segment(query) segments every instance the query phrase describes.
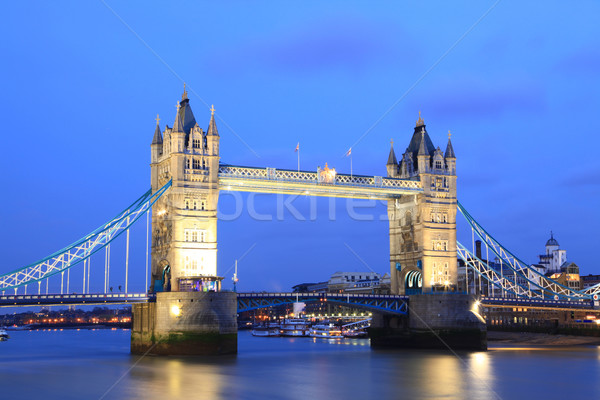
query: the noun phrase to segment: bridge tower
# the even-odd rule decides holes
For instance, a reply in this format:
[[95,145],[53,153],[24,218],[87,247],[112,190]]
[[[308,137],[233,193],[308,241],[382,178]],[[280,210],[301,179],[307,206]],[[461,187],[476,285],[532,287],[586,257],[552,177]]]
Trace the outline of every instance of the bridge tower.
[[168,124],[162,133],[158,119],[151,147],[151,179],[152,191],[156,190],[172,179],[172,185],[169,191],[154,205],[152,215],[152,248],[151,252],[152,278],[152,291],[162,291],[219,290],[220,280],[217,276],[217,206],[219,194],[218,183],[219,153],[219,136],[214,117],[214,107],[211,108],[211,117],[206,133],[197,123],[189,103],[185,87],[181,101],[177,102],[177,110],[172,129]]
[[388,201],[392,294],[414,294],[436,291],[455,291],[457,286],[456,225],[457,200],[456,193],[456,160],[449,133],[445,154],[439,147],[435,147],[427,132],[425,124],[420,113],[410,142],[400,161],[396,159],[393,142],[386,167],[389,177],[417,180],[421,182],[424,191],[416,195],[408,195],[398,199]]

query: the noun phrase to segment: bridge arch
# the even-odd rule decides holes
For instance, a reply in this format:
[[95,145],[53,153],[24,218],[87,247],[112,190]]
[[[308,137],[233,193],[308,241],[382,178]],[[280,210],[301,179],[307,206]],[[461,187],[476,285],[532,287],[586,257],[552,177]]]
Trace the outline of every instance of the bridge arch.
[[404,286],[404,294],[409,295],[422,293],[423,283],[422,271],[417,267],[407,267],[401,270],[400,277],[400,282],[403,282]]

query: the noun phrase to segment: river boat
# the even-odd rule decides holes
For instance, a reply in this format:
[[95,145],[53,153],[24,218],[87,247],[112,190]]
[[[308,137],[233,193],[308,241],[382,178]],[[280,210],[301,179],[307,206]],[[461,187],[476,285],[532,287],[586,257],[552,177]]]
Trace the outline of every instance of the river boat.
[[305,319],[301,318],[291,318],[289,319],[285,319],[280,328],[281,336],[291,336],[295,337],[304,336],[308,336],[310,332],[310,326],[309,322]]
[[0,341],[4,341],[8,340],[9,336],[6,330],[2,328],[0,328]]
[[312,326],[310,330],[310,336],[317,338],[343,338],[342,333],[340,328],[336,326],[332,323],[323,323],[317,324]]
[[359,330],[344,330],[342,331],[342,335],[347,338],[368,338],[368,334],[365,330],[361,329],[357,329]]
[[267,323],[253,326],[252,331],[252,336],[263,337],[275,337],[280,336],[280,326],[277,324],[271,324]]

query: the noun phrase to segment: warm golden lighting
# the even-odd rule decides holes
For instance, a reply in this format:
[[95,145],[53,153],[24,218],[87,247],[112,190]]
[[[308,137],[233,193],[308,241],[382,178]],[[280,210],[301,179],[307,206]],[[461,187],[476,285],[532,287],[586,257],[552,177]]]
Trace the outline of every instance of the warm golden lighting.
[[178,316],[181,314],[181,310],[179,306],[175,305],[174,304],[171,308],[171,314],[172,314],[177,317]]
[[165,213],[166,215],[166,209],[165,209],[158,211],[157,215],[160,216],[164,215]]

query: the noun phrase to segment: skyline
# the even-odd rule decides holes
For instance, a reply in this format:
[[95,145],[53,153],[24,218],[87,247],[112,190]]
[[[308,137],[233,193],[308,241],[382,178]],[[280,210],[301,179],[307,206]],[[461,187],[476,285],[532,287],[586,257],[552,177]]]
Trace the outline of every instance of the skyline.
[[[535,263],[552,231],[571,261],[579,265],[583,274],[600,272],[592,251],[598,236],[592,228],[600,222],[594,199],[599,195],[600,163],[595,155],[600,122],[592,118],[600,106],[598,69],[600,65],[599,36],[593,18],[599,6],[591,2],[565,11],[558,3],[543,8],[492,2],[459,11],[446,5],[367,7],[355,2],[342,9],[329,5],[279,8],[262,3],[226,10],[210,4],[186,6],[188,13],[162,6],[141,9],[138,4],[73,4],[68,13],[41,3],[25,14],[23,6],[12,4],[4,6],[12,17],[1,29],[3,35],[14,39],[0,45],[8,61],[2,68],[7,152],[1,163],[7,173],[1,209],[4,226],[0,233],[6,256],[0,270],[3,274],[35,261],[74,241],[104,222],[149,188],[150,144],[158,112],[162,129],[175,120],[174,102],[180,99],[184,80],[188,86],[191,106],[202,129],[207,127],[213,103],[221,140],[221,161],[230,164],[296,169],[296,142],[300,142],[300,169],[313,170],[327,163],[342,173],[350,173],[350,160],[343,157],[351,146],[354,174],[384,175],[391,138],[398,156],[408,144],[420,110],[435,145],[444,150],[449,129],[457,157],[459,200],[495,237],[527,262]],[[225,274],[236,259],[252,248],[240,264],[240,290],[284,290],[304,281],[326,280],[336,270],[367,270],[365,264],[382,274],[390,271],[387,221],[356,221],[341,211],[330,222],[325,199],[318,199],[316,220],[300,222],[288,213],[282,221],[256,221],[245,213],[236,220],[219,222],[218,273]],[[259,195],[258,212],[276,214],[277,197]],[[293,204],[309,216],[310,199],[298,197]],[[222,213],[230,209],[232,200],[222,194]],[[344,201],[336,200],[337,210],[344,210]],[[378,216],[386,208],[381,204],[374,209]],[[261,24],[246,16],[260,15]],[[231,287],[229,270],[225,287]],[[17,30],[20,25],[36,28]]]

